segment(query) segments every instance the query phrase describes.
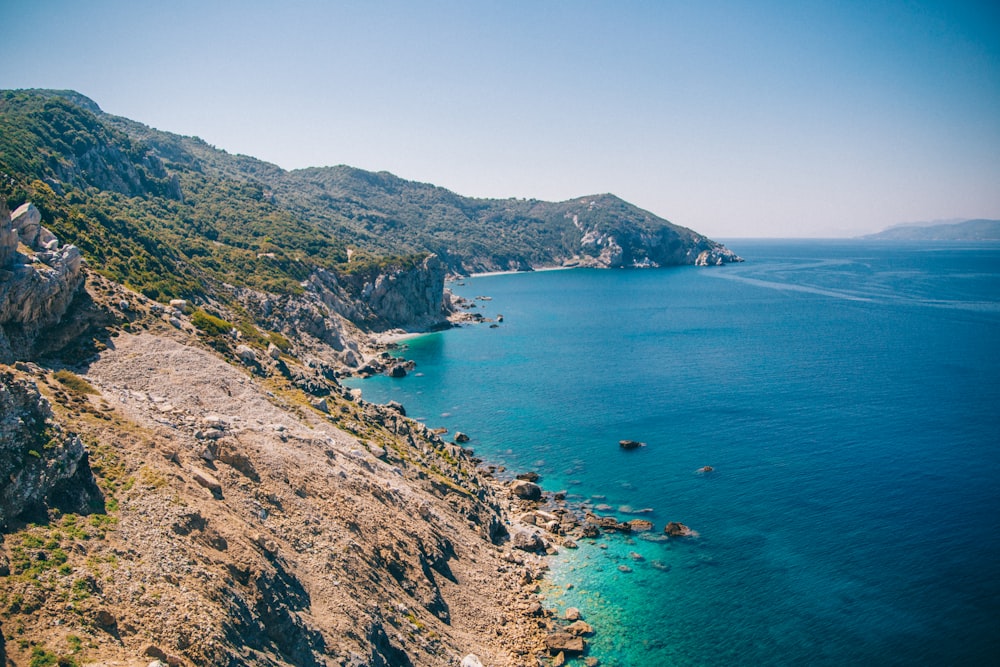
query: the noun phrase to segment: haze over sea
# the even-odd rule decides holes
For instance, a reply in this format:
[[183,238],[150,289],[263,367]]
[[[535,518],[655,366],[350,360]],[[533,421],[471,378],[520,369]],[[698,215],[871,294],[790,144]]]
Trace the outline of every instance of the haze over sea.
[[[606,535],[554,557],[547,601],[556,607],[577,606],[598,630],[590,649],[605,665],[774,664],[981,665],[1000,661],[1000,245],[759,240],[729,243],[748,262],[726,267],[623,271],[580,270],[474,277],[451,287],[462,296],[489,295],[493,300],[476,302],[486,317],[505,316],[499,327],[471,326],[411,339],[401,353],[419,364],[407,378],[355,381],[369,401],[399,400],[416,419],[472,434],[476,454],[515,473],[535,469],[547,491],[566,489],[573,500],[651,510],[658,536],[667,521],[682,521],[701,536],[660,542]],[[644,440],[645,448],[622,452],[619,439]]]

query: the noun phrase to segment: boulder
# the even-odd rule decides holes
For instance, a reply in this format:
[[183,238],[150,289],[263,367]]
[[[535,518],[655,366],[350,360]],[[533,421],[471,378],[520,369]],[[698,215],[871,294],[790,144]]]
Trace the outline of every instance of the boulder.
[[521,480],[517,480],[511,484],[510,490],[512,494],[517,497],[526,500],[540,500],[542,495],[541,488],[536,484]]
[[483,665],[479,658],[474,654],[467,654],[462,660],[459,667],[483,667]]
[[548,635],[545,639],[545,645],[550,655],[555,655],[561,652],[569,656],[576,656],[580,655],[584,652],[586,644],[585,640],[581,637],[573,635],[567,632],[557,632]]
[[277,346],[272,343],[268,343],[267,354],[271,359],[276,360],[280,358],[281,354],[281,350]]
[[43,226],[39,228],[39,232],[35,244],[38,249],[55,250],[60,246],[59,242],[56,236],[49,230]]
[[701,473],[709,473],[714,471],[714,467],[707,465],[698,469],[696,472]]
[[588,623],[582,620],[576,620],[565,628],[567,632],[575,636],[588,636],[594,633],[593,627]]
[[633,440],[620,440],[619,443],[621,449],[628,450],[633,450],[642,447],[646,447],[645,443]]
[[222,497],[222,486],[216,478],[208,472],[201,469],[192,469],[192,476],[194,481],[204,488],[210,491],[214,497],[218,499]]
[[402,364],[396,364],[390,369],[389,373],[390,377],[397,378],[401,378],[406,376],[407,372],[406,367]]
[[534,553],[544,552],[546,548],[545,542],[537,532],[530,532],[526,530],[516,530],[511,537],[511,547],[529,552],[536,552]]
[[41,228],[41,215],[38,210],[32,203],[28,202],[16,209],[11,215],[11,222],[13,227],[18,233],[20,242],[36,250],[36,244]]
[[654,526],[652,522],[645,519],[633,519],[625,523],[629,525],[631,532],[645,532],[653,530]]
[[460,431],[455,433],[454,440],[455,443],[462,444],[466,443],[470,441],[470,436]]
[[677,522],[670,522],[665,526],[664,533],[671,537],[689,537],[694,536],[697,534],[684,524]]
[[564,616],[565,620],[572,621],[576,621],[581,619],[581,613],[579,609],[575,607],[569,607],[564,611]]
[[541,478],[537,472],[527,472],[516,475],[516,479],[531,482],[536,482]]
[[236,354],[243,363],[249,365],[256,364],[257,360],[256,354],[253,349],[245,345],[239,345],[236,349]]

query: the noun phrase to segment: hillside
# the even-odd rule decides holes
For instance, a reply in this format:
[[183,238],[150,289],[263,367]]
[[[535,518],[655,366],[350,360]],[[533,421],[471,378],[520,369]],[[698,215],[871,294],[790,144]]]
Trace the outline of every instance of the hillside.
[[930,224],[909,224],[894,226],[877,233],[863,236],[867,239],[891,240],[938,241],[995,241],[1000,240],[1000,220],[975,219],[952,223]]
[[[190,297],[218,282],[291,292],[314,266],[351,272],[347,249],[373,257],[437,254],[450,272],[527,268],[572,263],[614,266],[720,263],[738,259],[718,244],[609,195],[588,196],[560,203],[466,198],[439,187],[404,180],[384,172],[374,173],[343,166],[287,171],[251,157],[227,154],[196,138],[175,135],[103,113],[95,103],[77,93],[65,91],[5,91],[0,96],[0,171],[8,176],[4,194],[12,207],[33,200],[56,233],[78,246],[110,277],[128,282],[155,298]],[[125,247],[107,242],[115,234],[131,239]]]

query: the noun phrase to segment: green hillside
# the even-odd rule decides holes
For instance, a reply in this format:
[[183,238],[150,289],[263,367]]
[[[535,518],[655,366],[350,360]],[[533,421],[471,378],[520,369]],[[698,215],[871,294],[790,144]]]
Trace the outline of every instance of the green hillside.
[[294,293],[317,266],[342,274],[366,272],[391,264],[409,264],[431,252],[439,255],[451,272],[528,268],[601,259],[608,266],[688,264],[706,250],[720,261],[738,261],[722,247],[692,231],[670,223],[608,194],[558,202],[464,198],[443,188],[343,166],[288,171],[256,159],[219,150],[198,139],[155,130],[137,122],[103,113],[94,102],[74,91],[0,91],[0,193],[14,207],[30,199],[42,212],[44,221],[61,239],[79,246],[93,268],[158,300],[217,293],[226,286],[250,287],[277,293]]

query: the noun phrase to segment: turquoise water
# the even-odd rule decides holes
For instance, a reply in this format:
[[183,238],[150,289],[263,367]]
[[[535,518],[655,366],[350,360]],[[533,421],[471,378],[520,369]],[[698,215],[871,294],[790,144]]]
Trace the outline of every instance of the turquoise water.
[[[475,277],[452,289],[465,296],[490,295],[492,301],[476,301],[486,316],[505,315],[500,327],[473,326],[412,339],[403,353],[418,363],[417,372],[401,379],[379,378],[356,382],[368,401],[400,400],[411,416],[472,435],[477,454],[512,471],[537,470],[547,490],[565,489],[576,499],[650,510],[659,532],[668,520],[683,521],[701,536],[664,543],[608,535],[554,558],[549,603],[578,606],[600,631],[590,649],[606,665],[829,665],[1000,664],[1000,247],[813,241],[738,241],[728,244],[749,262],[736,266],[635,271],[578,270]],[[623,438],[645,441],[648,447],[625,453],[616,445]]]

